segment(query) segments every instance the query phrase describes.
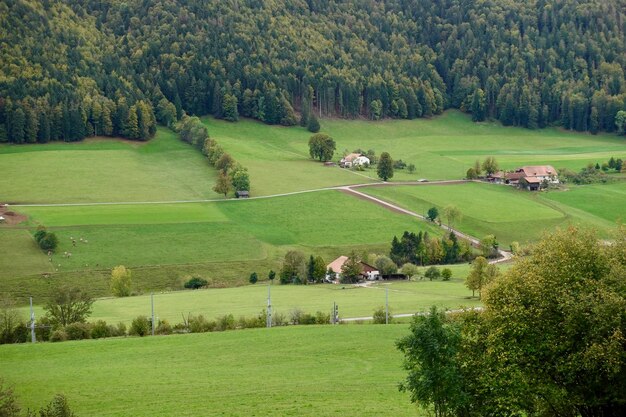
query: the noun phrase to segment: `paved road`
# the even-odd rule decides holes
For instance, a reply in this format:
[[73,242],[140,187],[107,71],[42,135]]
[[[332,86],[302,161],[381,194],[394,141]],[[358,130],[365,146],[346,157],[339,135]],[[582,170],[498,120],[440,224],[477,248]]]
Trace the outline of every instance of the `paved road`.
[[[340,321],[343,322],[366,321],[373,320],[373,317],[369,316],[370,317],[360,317],[340,318]],[[414,313],[394,314],[391,316],[394,318],[401,318],[412,317],[416,315],[423,316],[429,313],[427,312],[418,312]],[[464,309],[460,309],[446,310],[445,312],[446,314],[457,313],[469,310],[483,310],[483,307],[473,307],[475,308]]]
[[[347,186],[345,187],[339,188],[345,192],[354,194],[363,199],[369,200],[375,203],[391,210],[397,212],[412,216],[426,221],[427,219],[422,215],[412,211],[403,208],[397,205],[364,193],[359,191],[355,190],[353,186]],[[461,232],[442,223],[440,227],[455,234],[459,238],[467,240],[473,245],[477,247],[480,243],[479,239]],[[490,261],[492,264],[504,262],[509,260],[513,257],[510,252],[499,249],[500,258]],[[445,182],[438,182],[441,183],[451,183],[451,181],[447,181]]]

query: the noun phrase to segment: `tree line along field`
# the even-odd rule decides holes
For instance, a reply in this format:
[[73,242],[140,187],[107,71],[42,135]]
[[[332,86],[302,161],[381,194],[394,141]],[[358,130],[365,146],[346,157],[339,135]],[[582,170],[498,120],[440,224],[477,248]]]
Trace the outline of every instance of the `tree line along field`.
[[369,416],[414,416],[417,412],[415,406],[410,403],[408,394],[398,392],[397,385],[405,376],[401,368],[402,357],[394,342],[407,332],[407,325],[341,325],[337,326],[300,326],[159,337],[105,339],[74,342],[0,346],[0,367],[4,379],[13,385],[23,409],[39,407],[57,393],[64,393],[76,415],[101,416],[150,415],[155,416],[237,415],[328,416],[354,415]]
[[575,225],[595,228],[601,237],[606,237],[624,217],[626,201],[626,182],[620,181],[611,184],[576,186],[571,186],[565,191],[555,190],[539,193],[532,193],[503,185],[478,183],[385,187],[365,187],[359,189],[369,194],[398,204],[403,207],[425,214],[430,207],[437,207],[445,224],[446,220],[442,209],[447,205],[452,204],[460,208],[463,215],[461,220],[456,222],[454,226],[465,233],[480,238],[488,234],[494,234],[506,249],[514,240],[522,244],[536,241],[544,231],[569,225]]

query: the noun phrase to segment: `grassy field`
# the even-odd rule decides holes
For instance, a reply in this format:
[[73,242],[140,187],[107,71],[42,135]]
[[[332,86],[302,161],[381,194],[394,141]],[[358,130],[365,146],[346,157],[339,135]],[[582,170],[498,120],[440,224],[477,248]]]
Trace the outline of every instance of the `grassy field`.
[[[531,130],[502,126],[496,123],[472,123],[468,116],[456,111],[450,111],[439,117],[406,121],[393,120],[375,122],[365,121],[322,120],[322,131],[332,136],[337,142],[336,161],[344,151],[373,149],[378,153],[389,151],[393,158],[416,164],[416,172],[411,175],[404,171],[396,171],[393,181],[427,179],[461,179],[476,159],[483,159],[487,156],[495,156],[503,169],[511,169],[522,165],[551,164],[557,168],[566,167],[577,171],[591,162],[604,162],[612,156],[624,157],[626,153],[624,140],[614,135],[591,135],[568,132],[557,129]],[[288,128],[265,125],[256,121],[244,120],[234,124],[209,118],[204,118],[210,133],[229,152],[250,170],[255,195],[278,193],[339,184],[367,182],[363,175],[376,179],[376,170],[367,170],[357,175],[338,168],[327,168],[308,159],[308,139],[311,133],[302,128]]]
[[88,139],[82,142],[23,145],[0,145],[0,166],[12,175],[0,176],[0,202],[19,203],[59,203],[191,200],[214,198],[220,198],[212,190],[217,175],[197,150],[177,139],[172,131],[160,127],[155,138],[145,143],[103,138]]
[[624,222],[626,219],[626,181],[604,185],[572,186],[568,191],[560,192],[553,192],[542,195],[542,198],[548,200],[559,203],[564,206],[573,208],[605,220],[614,224],[618,222]]
[[[270,268],[278,269],[285,252],[291,249],[321,255],[329,262],[337,256],[354,249],[386,253],[393,235],[408,230],[424,230],[434,234],[441,233],[436,228],[407,216],[393,213],[381,207],[336,191],[325,191],[270,199],[225,201],[221,202],[150,205],[119,205],[64,207],[24,207],[19,210],[30,216],[32,223],[44,224],[57,234],[60,240],[59,248],[50,261],[41,251],[37,251],[33,238],[24,230],[0,226],[0,236],[10,236],[16,246],[29,248],[21,258],[33,260],[27,272],[55,272],[54,276],[80,284],[89,276],[90,287],[100,295],[106,295],[106,280],[111,267],[122,264],[133,269],[140,289],[180,288],[182,278],[190,274],[189,268],[216,283],[239,284],[245,282],[252,271],[257,271],[264,277]],[[0,273],[0,289],[5,290],[15,289],[21,277],[13,268],[5,268]],[[41,292],[49,285],[41,282]],[[73,256],[65,257],[64,252],[70,252]],[[103,271],[99,276],[92,271]],[[167,277],[158,278],[166,271]],[[77,242],[73,247],[72,238]]]
[[[180,204],[139,204],[55,207],[13,207],[31,217],[27,223],[17,226],[0,225],[0,249],[7,255],[0,258],[0,291],[9,291],[23,300],[30,294],[40,296],[59,280],[92,289],[96,295],[107,295],[109,268],[122,263],[134,270],[138,291],[176,289],[193,274],[205,277],[215,286],[244,284],[252,270],[264,276],[269,269],[278,269],[285,252],[291,249],[318,254],[329,260],[352,249],[386,254],[391,237],[406,230],[425,230],[438,235],[441,231],[429,225],[333,190],[259,200]],[[0,179],[0,201],[37,202],[82,202],[166,200],[220,198],[211,191],[215,174],[198,151],[176,139],[173,133],[161,128],[153,141],[141,143],[109,139],[93,139],[79,143],[18,146],[0,145],[0,164],[13,174]],[[459,178],[475,158],[495,154],[503,167],[545,162],[575,168],[619,154],[625,149],[623,139],[608,135],[589,136],[552,129],[537,131],[502,127],[496,124],[474,124],[464,115],[453,111],[429,120],[368,122],[362,121],[323,120],[323,130],[336,137],[338,149],[373,148],[379,153],[385,149],[419,168],[413,176],[401,171],[393,180],[425,178]],[[459,205],[465,216],[460,229],[477,236],[494,233],[502,243],[534,241],[544,229],[572,222],[584,223],[606,231],[620,214],[624,192],[618,186],[535,196],[504,188],[473,185],[440,187],[408,187],[372,190],[376,194],[422,213],[431,206]],[[235,124],[206,118],[209,131],[235,158],[250,169],[254,196],[367,181],[374,171],[357,173],[309,161],[307,142],[310,133],[303,129],[268,126],[247,119]],[[44,224],[59,235],[61,245],[51,260],[36,248],[30,234],[38,224]],[[617,190],[605,195],[602,190]]]
[[[357,287],[350,285],[334,285],[330,284],[301,286],[274,284],[271,288],[273,311],[283,314],[288,319],[292,310],[299,309],[308,313],[329,312],[334,302],[340,307],[340,316],[346,318],[371,316],[374,310],[385,303],[385,289],[388,289],[389,304],[394,314],[412,313],[426,311],[433,305],[451,309],[476,306],[480,303],[464,285],[464,279],[470,269],[466,264],[450,266],[454,274],[451,281],[430,281],[426,279],[410,281],[398,281],[375,283],[368,287]],[[154,294],[155,315],[172,323],[182,322],[182,317],[190,313],[196,315],[201,314],[210,319],[227,314],[233,314],[235,318],[255,316],[266,307],[268,288],[266,282],[242,287],[179,291]],[[150,294],[124,298],[105,298],[97,300],[94,304],[90,322],[101,319],[111,323],[124,322],[128,324],[138,315],[150,315]],[[38,317],[44,313],[43,308],[39,307],[35,311]],[[28,310],[25,306],[21,312],[26,318]],[[503,271],[508,266],[500,266]]]
[[506,248],[513,240],[523,243],[537,240],[544,231],[572,224],[596,228],[603,237],[616,226],[616,220],[623,215],[626,202],[626,182],[618,182],[605,185],[572,187],[567,191],[553,191],[538,193],[532,193],[501,185],[472,183],[449,185],[430,185],[362,188],[366,193],[379,197],[420,213],[425,213],[432,206],[439,208],[441,215],[446,205],[452,204],[460,208],[463,214],[462,220],[456,223],[456,227],[468,234],[479,237],[493,233]]
[[397,385],[406,375],[401,368],[402,355],[395,347],[395,341],[407,333],[407,325],[374,326],[370,325],[344,325],[339,326],[307,326],[156,337],[116,339],[73,342],[0,346],[0,375],[14,385],[22,407],[33,409],[49,402],[54,394],[62,392],[68,397],[72,409],[80,416],[193,416],[204,415],[227,416],[347,416],[419,416],[407,393],[398,392]]

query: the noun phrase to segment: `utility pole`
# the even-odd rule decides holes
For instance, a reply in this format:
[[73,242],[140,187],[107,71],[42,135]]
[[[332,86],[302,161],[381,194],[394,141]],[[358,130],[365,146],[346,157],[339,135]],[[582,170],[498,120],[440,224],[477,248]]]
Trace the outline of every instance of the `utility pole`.
[[268,286],[267,308],[267,318],[266,327],[271,329],[272,325],[272,316],[271,295],[271,281],[270,279],[270,283]]
[[30,297],[30,307],[31,321],[30,325],[31,331],[31,339],[32,343],[36,343],[35,324],[35,316],[33,308],[32,297]]
[[154,294],[152,291],[151,296],[151,332],[152,336],[154,336],[155,328],[154,306],[154,302],[153,298]]
[[386,300],[385,305],[386,323],[387,325],[389,322],[389,317],[388,300],[388,287],[386,287],[385,290],[385,296]]

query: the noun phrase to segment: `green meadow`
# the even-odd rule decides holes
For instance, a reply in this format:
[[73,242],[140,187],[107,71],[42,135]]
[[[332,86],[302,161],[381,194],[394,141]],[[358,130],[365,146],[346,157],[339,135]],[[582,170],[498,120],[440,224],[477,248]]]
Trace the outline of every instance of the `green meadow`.
[[[323,256],[328,262],[352,249],[386,253],[393,235],[409,230],[424,230],[436,235],[441,232],[436,228],[405,215],[393,213],[384,208],[336,191],[323,191],[276,198],[181,204],[73,206],[67,207],[24,207],[19,210],[30,216],[31,224],[44,224],[60,238],[59,247],[50,259],[35,247],[35,243],[28,230],[0,227],[0,236],[15,245],[29,248],[20,259],[31,264],[26,272],[53,273],[51,279],[67,280],[92,289],[98,295],[107,295],[106,281],[111,267],[122,264],[134,270],[138,289],[176,289],[182,287],[182,280],[192,274],[204,276],[215,285],[244,284],[251,272],[256,271],[265,277],[270,268],[278,270],[285,251],[292,249]],[[9,267],[0,271],[0,286],[3,290],[16,289],[21,274]],[[32,277],[28,284],[46,292],[49,279]],[[19,287],[20,295],[25,296],[27,289]]]
[[47,403],[57,393],[65,393],[73,411],[79,416],[189,416],[210,415],[233,416],[372,416],[412,416],[419,415],[408,394],[398,392],[397,384],[406,376],[401,368],[402,355],[395,347],[395,341],[409,332],[407,325],[341,325],[337,326],[304,326],[139,338],[122,338],[73,342],[0,346],[0,367],[4,379],[15,387],[15,392],[23,408],[38,408]]
[[[554,128],[535,130],[502,126],[496,122],[472,123],[468,116],[457,111],[448,111],[441,116],[430,119],[371,121],[321,120],[321,131],[333,137],[337,141],[336,161],[346,151],[375,149],[377,155],[386,150],[394,158],[415,164],[417,172],[396,171],[392,181],[426,179],[461,179],[476,160],[494,155],[503,169],[510,169],[525,165],[552,164],[558,169],[564,167],[577,171],[590,163],[607,161],[611,156],[626,157],[626,141],[614,135],[592,135],[569,132]],[[244,120],[234,123],[205,118],[210,135],[240,162],[249,168],[255,195],[273,194],[331,185],[361,183],[376,180],[376,169],[357,172],[327,167],[308,159],[308,139],[312,134],[303,128],[289,128],[268,126],[256,121]]]
[[[406,230],[423,230],[436,235],[443,233],[439,228],[337,191],[323,191],[242,201],[225,201],[211,190],[216,174],[197,150],[178,140],[173,132],[160,128],[156,137],[145,143],[108,139],[92,139],[77,143],[57,143],[16,146],[0,145],[0,165],[13,175],[0,177],[0,202],[57,203],[130,202],[126,204],[51,206],[11,206],[14,210],[29,216],[28,221],[18,226],[0,225],[0,248],[6,256],[0,257],[0,288],[23,300],[29,295],[41,296],[58,282],[72,283],[102,296],[109,294],[108,281],[111,267],[121,264],[133,269],[137,292],[178,289],[193,275],[203,276],[213,287],[243,285],[254,270],[264,277],[270,269],[278,270],[285,252],[293,249],[322,256],[327,262],[348,251],[388,253],[390,239]],[[336,138],[338,153],[358,148],[385,151],[418,167],[414,175],[398,170],[393,180],[459,179],[475,159],[494,154],[504,169],[526,164],[545,163],[577,169],[592,161],[603,161],[624,151],[625,140],[611,135],[594,136],[549,129],[535,131],[504,127],[494,123],[471,123],[467,116],[453,110],[435,118],[407,121],[322,120],[322,130]],[[604,186],[571,187],[569,191],[533,194],[502,187],[477,184],[439,186],[431,185],[364,189],[368,192],[423,214],[429,207],[456,204],[465,216],[458,225],[461,230],[479,237],[493,232],[504,246],[513,241],[527,242],[536,240],[544,230],[573,223],[597,227],[603,237],[621,216],[624,199],[623,182]],[[307,142],[310,134],[306,129],[271,126],[249,120],[232,123],[205,118],[211,136],[250,170],[253,196],[258,196],[375,181],[375,170],[356,172],[320,164],[309,159]],[[51,258],[37,249],[31,236],[37,225],[45,225],[58,235],[61,244]],[[144,202],[218,199],[214,202],[139,204]]]
[[626,203],[626,182],[617,182],[609,184],[588,186],[573,186],[564,191],[557,190],[538,193],[532,193],[507,186],[479,183],[471,183],[447,185],[431,185],[361,188],[360,190],[372,195],[395,203],[424,215],[430,207],[437,207],[444,223],[443,208],[450,204],[457,206],[463,214],[462,220],[455,223],[455,227],[466,233],[480,238],[488,234],[494,234],[506,248],[513,241],[524,243],[535,241],[546,231],[559,227],[574,225],[597,228],[601,236],[606,236],[616,227],[618,219],[623,216]]
[[0,145],[0,164],[7,175],[0,176],[0,203],[71,203],[191,200],[219,198],[212,190],[217,175],[197,150],[177,139],[175,133],[165,128],[159,128],[156,137],[146,143],[104,138],[96,138],[74,143],[59,143],[24,145]]
[[[387,289],[390,308],[394,314],[410,314],[427,311],[432,305],[450,309],[478,306],[480,303],[464,285],[464,279],[469,269],[467,265],[452,265],[453,277],[450,281],[433,281],[415,278],[411,281],[398,281],[374,283],[367,287],[348,285],[325,284],[301,286],[275,284],[271,286],[271,298],[274,312],[282,314],[288,319],[291,312],[296,309],[309,313],[320,311],[326,313],[330,311],[334,302],[338,304],[341,317],[370,317],[375,309],[385,304],[385,294]],[[158,292],[154,293],[155,317],[166,320],[172,324],[182,322],[184,316],[201,314],[210,319],[227,314],[233,314],[234,318],[255,316],[267,307],[268,283],[257,284],[233,288],[216,288],[167,292]],[[124,322],[128,324],[139,315],[151,315],[151,295],[145,294],[140,296],[120,298],[100,298],[94,303],[90,321],[103,320],[112,323]],[[37,317],[44,313],[43,308],[37,307],[36,311]],[[22,313],[26,318],[28,308],[23,308]],[[503,264],[500,270],[505,270],[508,266]]]

